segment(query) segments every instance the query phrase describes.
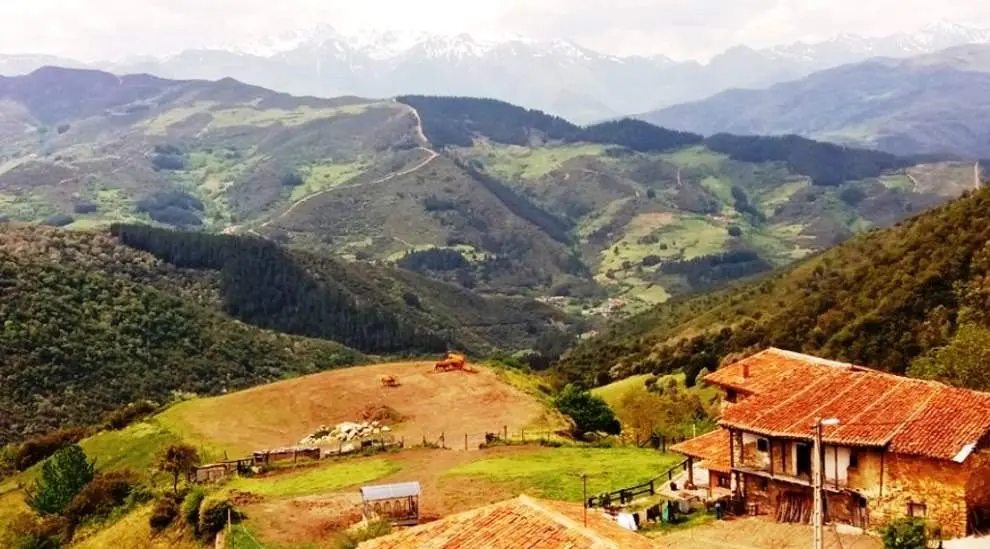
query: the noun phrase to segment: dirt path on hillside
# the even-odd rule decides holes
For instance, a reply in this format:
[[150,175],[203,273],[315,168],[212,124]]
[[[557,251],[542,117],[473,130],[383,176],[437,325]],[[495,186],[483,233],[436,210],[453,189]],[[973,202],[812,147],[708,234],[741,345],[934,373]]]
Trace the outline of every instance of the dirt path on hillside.
[[300,206],[314,199],[333,192],[346,189],[351,189],[360,187],[377,185],[391,180],[395,178],[404,176],[419,170],[427,165],[440,155],[437,153],[424,147],[417,147],[418,150],[422,150],[428,153],[428,157],[423,161],[411,168],[368,182],[356,184],[335,186],[320,192],[309,195],[295,202],[280,214],[267,221],[258,227],[258,229],[263,229],[282,218],[292,213]]
[[[416,109],[401,103],[393,98],[393,102],[408,108],[416,121],[415,128],[416,136],[420,141],[421,145],[415,148],[427,153],[427,158],[415,166],[383,177],[372,181],[358,184],[336,186],[307,196],[291,204],[286,210],[258,226],[258,230],[264,229],[280,219],[290,214],[303,204],[318,197],[336,191],[380,184],[409,174],[422,169],[440,155],[428,147],[429,142],[423,130],[421,117]],[[222,234],[232,234],[241,229],[243,225],[238,224],[224,229]],[[255,229],[249,229],[248,232],[261,236]]]

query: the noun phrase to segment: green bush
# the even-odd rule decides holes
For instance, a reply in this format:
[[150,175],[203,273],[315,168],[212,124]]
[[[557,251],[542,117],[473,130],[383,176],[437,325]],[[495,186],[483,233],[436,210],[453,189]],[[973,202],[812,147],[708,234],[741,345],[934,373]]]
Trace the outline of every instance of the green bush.
[[196,486],[187,494],[182,504],[182,513],[186,522],[195,529],[198,529],[200,512],[201,505],[206,496],[205,490],[201,486]]
[[221,531],[227,523],[229,515],[232,520],[238,516],[232,504],[228,499],[220,497],[210,497],[204,499],[201,503],[199,510],[199,521],[198,532],[204,536],[211,536]]
[[928,541],[924,522],[916,518],[904,517],[890,522],[882,531],[882,537],[885,549],[926,549]]
[[571,385],[567,385],[554,402],[555,406],[564,414],[570,417],[574,422],[573,434],[578,438],[582,438],[586,432],[599,431],[611,434],[620,434],[621,426],[614,413],[604,400],[586,391],[582,391]]
[[61,514],[73,499],[94,477],[94,464],[89,461],[81,447],[74,444],[58,451],[43,464],[40,476],[27,491],[26,503],[41,515]]
[[159,498],[156,502],[149,520],[149,524],[153,531],[157,532],[163,530],[173,523],[179,511],[179,505],[176,497],[172,493]]

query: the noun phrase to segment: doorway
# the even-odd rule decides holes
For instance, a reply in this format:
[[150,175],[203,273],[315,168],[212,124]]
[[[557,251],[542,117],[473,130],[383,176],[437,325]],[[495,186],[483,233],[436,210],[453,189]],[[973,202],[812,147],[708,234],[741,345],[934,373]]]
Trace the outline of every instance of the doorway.
[[800,477],[804,476],[811,477],[811,455],[812,453],[810,445],[803,443],[798,443],[796,446],[796,474]]

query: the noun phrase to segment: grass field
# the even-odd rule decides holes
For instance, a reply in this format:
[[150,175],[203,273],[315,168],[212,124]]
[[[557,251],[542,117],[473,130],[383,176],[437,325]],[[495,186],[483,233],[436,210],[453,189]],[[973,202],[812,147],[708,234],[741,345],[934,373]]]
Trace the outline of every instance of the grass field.
[[[648,374],[629,377],[598,388],[592,389],[593,394],[602,398],[612,407],[616,406],[629,391],[639,391],[646,392],[645,381],[653,376]],[[697,394],[703,402],[709,402],[720,395],[719,390],[715,387],[703,384],[699,384],[690,388],[685,388],[685,376],[682,372],[658,377],[657,386],[665,386],[670,380],[674,380],[680,388],[685,390],[690,394]]]
[[126,467],[141,471],[147,471],[152,467],[156,456],[161,450],[171,444],[178,443],[180,439],[153,420],[150,422],[137,423],[119,431],[104,431],[82,441],[80,445],[90,459],[95,461],[96,468],[101,471],[118,469]]
[[513,456],[500,457],[476,462],[454,468],[447,473],[447,477],[472,477],[498,483],[505,483],[526,494],[544,498],[571,501],[582,501],[582,475],[588,475],[588,495],[619,489],[647,481],[681,461],[680,457],[647,449],[629,448],[566,448],[546,448],[536,452]]
[[661,155],[666,161],[682,167],[704,167],[717,168],[724,161],[728,159],[728,156],[717,153],[699,145],[685,148],[675,152]]
[[[160,534],[154,534],[149,525],[149,520],[152,510],[152,505],[148,504],[132,512],[113,524],[94,533],[91,537],[80,539],[74,538],[72,547],[80,549],[105,549],[110,548],[125,549],[200,549],[204,546],[185,528],[171,528]],[[175,523],[182,522],[180,517]]]
[[560,167],[569,160],[584,156],[600,156],[606,147],[601,145],[587,144],[578,144],[558,145],[535,148],[507,145],[485,144],[470,149],[470,154],[481,161],[489,172],[507,177],[531,180],[537,179]]
[[321,164],[309,167],[305,176],[303,184],[292,189],[290,200],[297,201],[308,195],[323,191],[346,182],[359,175],[369,167],[365,162],[352,162],[348,163]]
[[225,485],[226,489],[243,491],[262,496],[279,497],[294,497],[338,491],[343,488],[369,482],[397,472],[401,469],[400,462],[385,459],[347,461],[338,463],[331,462],[296,470],[292,470],[267,476],[250,478],[238,478]]

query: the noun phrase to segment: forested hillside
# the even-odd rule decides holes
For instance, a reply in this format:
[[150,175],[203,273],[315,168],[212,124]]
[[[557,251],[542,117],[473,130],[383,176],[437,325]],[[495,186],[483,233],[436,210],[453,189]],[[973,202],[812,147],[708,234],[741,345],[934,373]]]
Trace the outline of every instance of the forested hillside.
[[798,134],[809,138],[878,149],[896,154],[949,153],[975,158],[990,158],[989,119],[983,100],[990,91],[990,75],[987,71],[990,47],[985,44],[953,48],[927,55],[903,60],[879,58],[826,70],[767,88],[732,89],[698,101],[676,105],[641,115],[642,119],[655,124],[708,135],[722,132],[769,135]]
[[990,341],[990,226],[984,221],[990,208],[990,189],[983,189],[885,230],[866,233],[772,277],[694,299],[686,299],[651,310],[576,348],[556,368],[562,379],[593,385],[635,373],[684,370],[692,382],[701,369],[713,370],[729,356],[773,346],[866,365],[898,373],[910,373],[975,388],[990,389],[990,374],[982,361]]
[[[175,391],[211,394],[357,362],[363,356],[334,342],[298,337],[263,330],[234,320],[205,304],[212,300],[209,280],[192,278],[149,257],[119,246],[104,236],[39,228],[0,228],[0,348],[4,349],[0,362],[0,444],[60,426],[94,423],[107,411],[144,398],[164,403],[172,399]],[[156,280],[172,289],[168,292],[143,281]]]
[[327,256],[289,250],[261,238],[178,231],[138,225],[114,225],[111,230],[122,244],[147,252],[173,266],[219,277],[216,286],[224,312],[247,323],[278,331],[339,341],[364,352],[397,354],[440,353],[453,346],[475,353],[487,353],[497,348],[508,351],[531,347],[543,333],[557,330],[551,324],[566,326],[566,316],[528,299],[483,297],[459,287],[433,281],[414,274],[364,263],[347,263]]
[[[564,310],[596,317],[609,297],[627,301],[623,315],[671,298],[790,263],[873,227],[884,227],[972,188],[973,163],[897,157],[792,137],[716,136],[708,138],[627,119],[581,127],[561,118],[498,101],[460,97],[402,96],[395,101],[293,97],[227,79],[214,82],[169,80],[145,75],[121,76],[95,71],[46,68],[0,82],[0,219],[85,230],[134,223],[263,238],[289,246],[387,267],[403,262],[422,275],[483,294],[565,298]],[[318,289],[316,300],[305,286],[259,308],[250,292],[235,292],[228,311],[273,327],[310,335],[338,337],[370,352],[394,352],[410,341],[433,350],[449,339],[477,350],[505,340],[500,327],[515,325],[508,342],[529,341],[545,320],[472,318],[458,336],[448,334],[458,310],[445,304],[443,318],[405,302],[397,285],[371,317],[364,316],[361,298]],[[272,249],[248,245],[245,255],[268,258]],[[434,287],[426,293],[463,295],[449,285]],[[316,310],[301,313],[301,296]],[[415,260],[443,254],[442,263]],[[322,328],[330,318],[348,321]]]

